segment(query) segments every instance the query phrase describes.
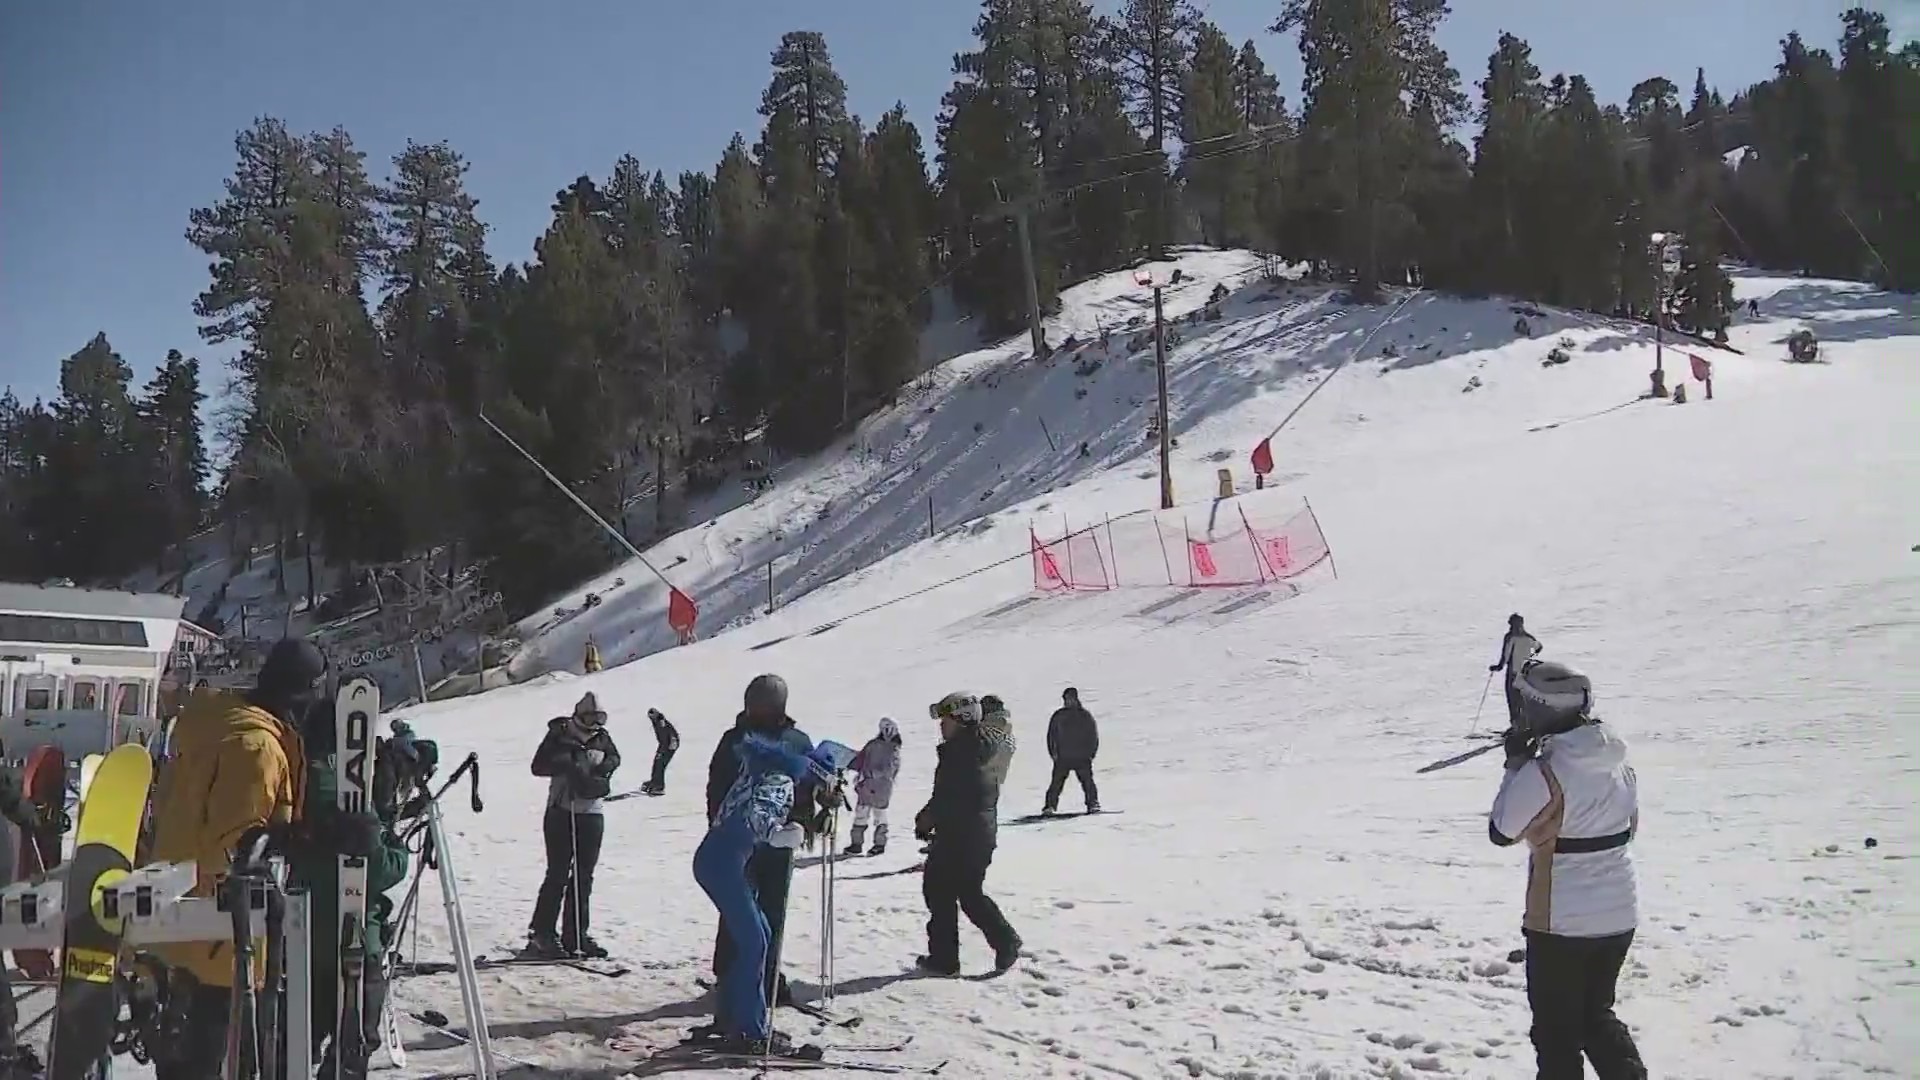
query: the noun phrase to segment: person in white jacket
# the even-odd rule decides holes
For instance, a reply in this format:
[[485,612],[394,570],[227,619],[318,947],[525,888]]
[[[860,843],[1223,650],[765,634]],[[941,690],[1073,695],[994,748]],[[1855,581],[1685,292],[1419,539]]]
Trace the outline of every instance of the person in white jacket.
[[869,822],[873,827],[872,855],[883,855],[888,841],[888,813],[892,792],[900,766],[901,733],[892,718],[881,718],[876,734],[855,757],[849,768],[860,776],[855,788],[856,806],[849,845],[844,854],[857,855],[863,854]]
[[1526,843],[1530,854],[1522,929],[1528,943],[1525,962],[1538,1080],[1581,1080],[1583,1054],[1601,1080],[1644,1080],[1648,1075],[1629,1029],[1614,1013],[1617,981],[1637,928],[1637,881],[1629,849],[1638,823],[1636,776],[1626,759],[1626,744],[1594,716],[1591,682],[1582,673],[1555,661],[1537,661],[1526,666],[1517,682],[1518,714],[1506,741],[1506,770],[1490,814],[1489,837],[1498,846]]

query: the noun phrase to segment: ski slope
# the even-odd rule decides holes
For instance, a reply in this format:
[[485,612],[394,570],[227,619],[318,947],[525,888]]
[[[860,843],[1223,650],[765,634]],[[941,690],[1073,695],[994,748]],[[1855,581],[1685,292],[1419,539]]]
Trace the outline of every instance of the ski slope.
[[[1524,858],[1487,844],[1484,816],[1501,772],[1496,755],[1423,777],[1414,769],[1462,750],[1469,729],[1500,726],[1498,692],[1476,713],[1508,612],[1522,611],[1551,656],[1587,670],[1640,775],[1642,922],[1619,1005],[1656,1076],[1669,1079],[1911,1077],[1920,1058],[1920,861],[1920,664],[1920,330],[1912,300],[1845,285],[1747,275],[1737,285],[1763,312],[1732,332],[1745,357],[1715,351],[1715,402],[1634,402],[1654,358],[1641,330],[1549,312],[1519,339],[1505,305],[1420,295],[1274,442],[1281,487],[1245,499],[1282,508],[1310,497],[1338,556],[1339,578],[1235,618],[1164,622],[1138,616],[1153,594],[1049,597],[1047,619],[1004,623],[986,615],[1032,587],[1024,559],[858,614],[1026,549],[1028,522],[1085,521],[1152,500],[1151,460],[1120,407],[1138,380],[1095,386],[1071,419],[1071,376],[977,353],[941,368],[936,412],[879,418],[912,452],[796,465],[772,494],[675,543],[714,580],[813,518],[821,548],[843,560],[898,553],[741,629],[577,680],[505,689],[409,713],[452,763],[472,749],[484,763],[486,812],[449,799],[449,826],[474,947],[494,955],[521,942],[542,870],[538,819],[546,785],[526,771],[545,722],[593,689],[627,758],[615,789],[639,787],[653,749],[645,708],[671,715],[685,741],[664,798],[609,803],[593,931],[633,973],[615,981],[560,968],[481,974],[497,1048],[520,1077],[689,1077],[643,1059],[709,1014],[702,989],[716,920],[690,875],[707,756],[753,673],[779,671],[793,685],[792,713],[813,736],[858,744],[891,715],[907,738],[893,813],[901,834],[928,790],[937,738],[925,705],[955,688],[1003,695],[1022,741],[1003,795],[1001,845],[988,885],[1027,942],[1027,958],[1001,979],[920,979],[911,968],[925,941],[914,844],[837,865],[837,1007],[866,1017],[853,1036],[781,1010],[781,1029],[826,1042],[916,1037],[901,1057],[963,1078],[1531,1077],[1519,932]],[[1216,451],[1234,465],[1382,315],[1304,289],[1270,300],[1244,299],[1175,358],[1180,493],[1205,511]],[[1042,799],[1044,724],[1064,685],[1075,685],[1102,725],[1103,818],[1012,826]],[[914,543],[924,487],[941,468],[1010,481],[972,523]],[[817,993],[819,868],[796,876],[785,965],[802,996]],[[1112,428],[1091,458],[1043,467],[1030,410],[1043,400],[1075,440]],[[410,1022],[408,1079],[463,1075],[464,1049]],[[589,615],[639,647],[658,611],[615,595]],[[401,1007],[461,1015],[452,977],[398,983]],[[423,902],[422,959],[447,956],[431,877]],[[1784,364],[1786,335],[1814,326],[1825,363]],[[963,960],[970,976],[989,969],[985,945],[963,925]],[[1539,363],[1562,333],[1576,340],[1567,365]],[[1667,356],[1671,383],[1683,374],[1690,346]]]

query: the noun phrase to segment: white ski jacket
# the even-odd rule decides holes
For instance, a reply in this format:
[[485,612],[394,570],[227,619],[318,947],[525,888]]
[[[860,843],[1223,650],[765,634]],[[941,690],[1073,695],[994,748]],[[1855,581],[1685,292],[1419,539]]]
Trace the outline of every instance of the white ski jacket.
[[1490,814],[1490,838],[1503,846],[1525,841],[1530,851],[1523,927],[1528,930],[1586,939],[1633,931],[1637,924],[1637,882],[1629,847],[1638,822],[1636,776],[1626,759],[1626,745],[1618,736],[1597,721],[1543,740],[1538,757],[1506,772]]

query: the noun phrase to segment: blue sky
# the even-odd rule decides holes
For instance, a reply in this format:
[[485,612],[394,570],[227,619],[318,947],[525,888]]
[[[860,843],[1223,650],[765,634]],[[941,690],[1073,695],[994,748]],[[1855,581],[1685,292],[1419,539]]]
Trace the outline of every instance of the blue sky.
[[[803,27],[824,32],[857,113],[870,121],[900,99],[933,152],[933,122],[955,52],[969,46],[974,0],[699,0],[552,0],[541,5],[520,0],[0,0],[0,380],[27,399],[56,392],[59,362],[103,329],[143,380],[169,348],[219,361],[228,351],[201,345],[190,303],[206,282],[206,259],[182,238],[189,209],[216,201],[233,162],[232,136],[259,115],[280,116],[298,131],[348,127],[378,177],[407,139],[447,140],[473,164],[469,179],[498,262],[526,260],[546,224],[552,194],[583,172],[603,177],[623,152],[669,173],[711,166],[735,129],[753,135],[770,52],[783,31]],[[1779,38],[1792,28],[1825,47],[1838,38],[1840,0],[1457,0],[1441,39],[1470,89],[1502,29],[1529,39],[1542,70],[1586,73],[1604,101],[1621,101],[1636,81],[1661,73],[1689,89],[1696,65],[1726,94],[1770,74]],[[1300,73],[1294,42],[1267,33],[1279,0],[1199,0],[1199,7],[1237,42],[1252,36],[1296,105]],[[1905,37],[1920,29],[1920,0],[1882,0]]]

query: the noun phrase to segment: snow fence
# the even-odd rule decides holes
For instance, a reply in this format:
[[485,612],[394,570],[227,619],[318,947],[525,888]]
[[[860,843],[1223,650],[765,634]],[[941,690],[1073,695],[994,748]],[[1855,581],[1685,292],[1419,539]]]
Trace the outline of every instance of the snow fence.
[[1333,557],[1311,507],[1306,504],[1284,518],[1257,512],[1251,518],[1242,506],[1215,503],[1204,519],[1197,522],[1187,511],[1173,510],[1140,514],[1088,524],[1076,530],[1063,520],[1060,539],[1042,542],[1036,526],[1029,526],[1035,589],[1045,592],[1146,587],[1244,587],[1288,582]]

